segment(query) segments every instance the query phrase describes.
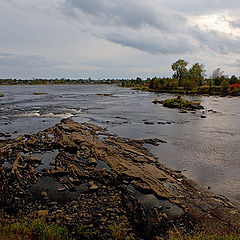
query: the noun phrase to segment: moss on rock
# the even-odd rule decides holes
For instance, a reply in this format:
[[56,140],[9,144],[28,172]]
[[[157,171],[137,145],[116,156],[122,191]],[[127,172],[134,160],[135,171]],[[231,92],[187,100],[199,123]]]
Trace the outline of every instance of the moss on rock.
[[[203,106],[200,105],[200,101],[189,101],[178,96],[177,98],[169,99],[167,99],[163,101],[156,101],[158,102],[162,104],[163,104],[164,107],[173,108],[185,109],[194,110],[199,109],[203,109]],[[156,102],[154,99],[154,103]]]

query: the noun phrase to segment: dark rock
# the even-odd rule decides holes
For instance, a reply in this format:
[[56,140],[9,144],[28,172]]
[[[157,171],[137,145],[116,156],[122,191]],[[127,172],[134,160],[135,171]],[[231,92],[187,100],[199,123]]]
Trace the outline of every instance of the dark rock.
[[32,94],[36,95],[46,95],[48,93],[40,92],[36,92]]
[[154,122],[145,121],[144,124],[149,125],[154,125]]

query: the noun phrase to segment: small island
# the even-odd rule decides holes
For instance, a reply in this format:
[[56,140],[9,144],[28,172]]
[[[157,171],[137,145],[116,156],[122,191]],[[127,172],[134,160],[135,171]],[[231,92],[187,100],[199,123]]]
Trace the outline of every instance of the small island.
[[188,110],[195,110],[204,109],[204,108],[201,104],[200,106],[200,101],[189,101],[185,99],[184,99],[180,96],[177,97],[177,98],[162,100],[164,101],[159,101],[156,99],[154,99],[153,103],[155,104],[159,104],[157,103],[163,104],[164,107],[172,108],[176,108]]

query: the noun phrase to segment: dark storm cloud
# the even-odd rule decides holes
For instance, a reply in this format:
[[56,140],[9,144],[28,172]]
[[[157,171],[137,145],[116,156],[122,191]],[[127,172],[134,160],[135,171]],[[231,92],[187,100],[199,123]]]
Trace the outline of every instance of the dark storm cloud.
[[8,53],[0,53],[0,66],[3,67],[48,67],[56,65],[45,58],[37,55],[24,55]]

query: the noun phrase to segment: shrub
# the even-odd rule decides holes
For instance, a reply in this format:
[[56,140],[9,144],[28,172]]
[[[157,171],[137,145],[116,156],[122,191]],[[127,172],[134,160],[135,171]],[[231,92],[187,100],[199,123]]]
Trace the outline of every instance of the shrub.
[[240,84],[236,83],[234,84],[232,84],[229,89],[231,91],[235,88],[239,90],[240,90]]

